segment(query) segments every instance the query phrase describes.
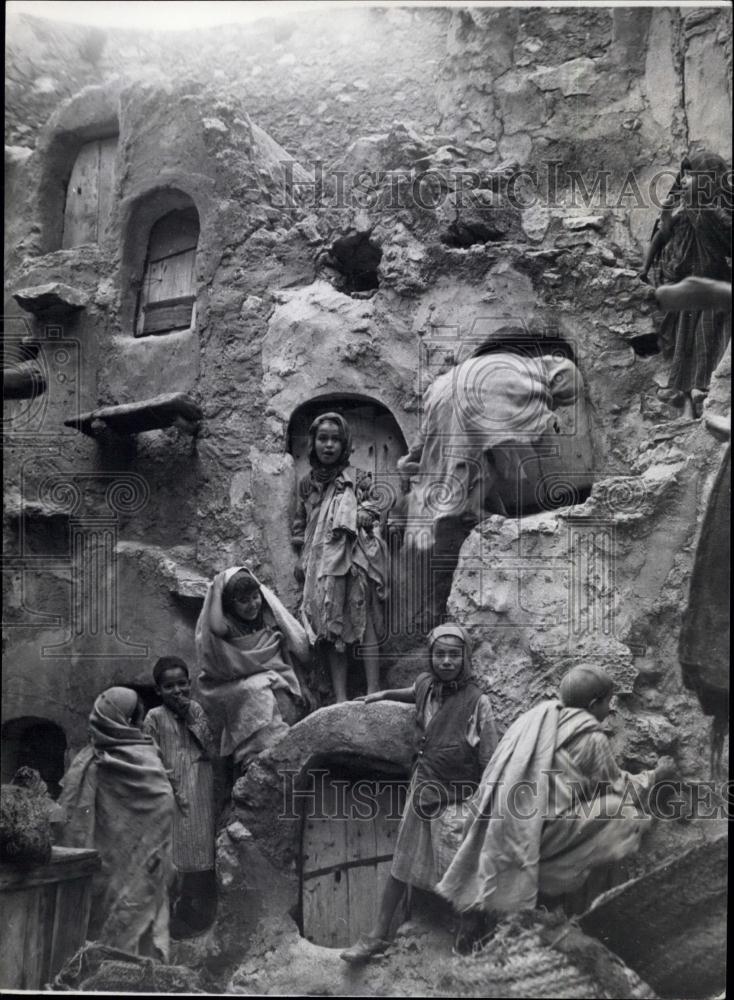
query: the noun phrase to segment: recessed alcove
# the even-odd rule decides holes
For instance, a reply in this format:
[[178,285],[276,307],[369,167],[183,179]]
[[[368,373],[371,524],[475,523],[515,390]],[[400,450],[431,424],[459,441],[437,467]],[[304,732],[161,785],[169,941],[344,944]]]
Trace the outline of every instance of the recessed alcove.
[[123,231],[121,282],[121,319],[123,330],[138,337],[157,336],[191,331],[196,329],[197,255],[201,225],[199,212],[193,197],[178,188],[166,187],[148,190],[126,209]]
[[[310,794],[300,799],[302,829],[298,861],[299,889],[298,926],[303,937],[315,944],[328,947],[344,947],[370,931],[375,923],[383,890],[389,876],[399,824],[407,794],[407,776],[402,769],[385,770],[381,763],[352,757],[314,760],[304,778]],[[404,906],[395,917],[395,927],[405,919]]]
[[33,716],[26,716],[6,721],[2,727],[2,783],[9,783],[18,768],[26,766],[35,769],[46,783],[50,793],[55,799],[60,793],[61,789],[60,782],[65,770],[66,736],[61,726],[47,719]]
[[119,125],[115,114],[109,114],[106,118],[72,129],[60,131],[50,137],[43,152],[43,163],[38,199],[41,223],[41,248],[44,253],[103,242],[113,213]]
[[399,496],[396,462],[408,450],[404,436],[395,418],[387,407],[371,397],[349,394],[337,395],[331,394],[310,400],[296,408],[289,422],[287,436],[287,449],[294,459],[297,477],[301,477],[309,471],[308,450],[308,433],[311,423],[322,413],[337,412],[347,420],[352,431],[353,450],[350,461],[352,466],[372,473],[374,483],[386,510]]
[[365,233],[353,233],[335,240],[329,249],[325,262],[336,271],[341,278],[341,290],[348,294],[371,292],[379,287],[379,278],[378,269],[382,256],[382,249]]

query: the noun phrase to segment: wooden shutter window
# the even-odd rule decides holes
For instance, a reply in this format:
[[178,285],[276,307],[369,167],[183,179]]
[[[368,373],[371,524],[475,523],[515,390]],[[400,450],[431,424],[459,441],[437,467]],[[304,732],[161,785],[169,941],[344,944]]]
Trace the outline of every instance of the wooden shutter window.
[[85,244],[98,242],[109,219],[112,205],[115,165],[118,136],[86,142],[80,149],[73,167],[67,188],[61,249],[69,249]]
[[196,253],[199,235],[199,222],[196,210],[191,208],[171,212],[159,219],[151,229],[135,335],[140,336],[187,331],[194,325],[196,290],[195,283]]

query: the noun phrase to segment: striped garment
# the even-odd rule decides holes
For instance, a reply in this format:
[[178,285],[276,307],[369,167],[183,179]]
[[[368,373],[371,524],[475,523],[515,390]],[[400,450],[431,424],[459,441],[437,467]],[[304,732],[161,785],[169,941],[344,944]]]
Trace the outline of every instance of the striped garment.
[[192,699],[188,717],[182,721],[164,705],[150,710],[145,719],[143,731],[152,737],[158,746],[176,798],[177,807],[173,818],[173,861],[179,872],[195,872],[213,869],[215,832],[213,767],[211,761],[214,754],[214,743],[202,707]]

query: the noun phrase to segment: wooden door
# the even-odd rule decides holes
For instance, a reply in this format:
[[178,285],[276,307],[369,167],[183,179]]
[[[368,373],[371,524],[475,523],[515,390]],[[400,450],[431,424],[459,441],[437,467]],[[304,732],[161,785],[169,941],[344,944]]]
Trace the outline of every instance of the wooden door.
[[332,411],[342,414],[349,424],[352,432],[353,451],[350,460],[352,466],[372,473],[374,484],[385,489],[385,496],[396,499],[399,495],[396,461],[407,452],[407,447],[402,433],[392,414],[380,405],[334,400],[303,407],[294,419],[290,436],[290,450],[295,462],[296,472],[299,479],[310,470],[307,453],[308,445],[308,429],[312,421],[321,413]]
[[[399,822],[398,793],[399,784],[360,781],[358,787],[339,782],[316,783],[314,815],[305,817],[303,823],[301,865],[302,935],[314,943],[330,947],[342,947],[354,942],[373,927],[384,887],[389,874]],[[374,816],[363,818],[367,811],[374,812]],[[402,910],[395,919],[405,919]]]
[[199,223],[197,211],[193,208],[171,212],[156,222],[151,230],[136,329],[137,336],[189,330],[195,321],[196,256],[199,234]]
[[118,136],[86,142],[80,149],[73,167],[67,188],[62,243],[62,250],[99,241],[109,220],[112,204]]

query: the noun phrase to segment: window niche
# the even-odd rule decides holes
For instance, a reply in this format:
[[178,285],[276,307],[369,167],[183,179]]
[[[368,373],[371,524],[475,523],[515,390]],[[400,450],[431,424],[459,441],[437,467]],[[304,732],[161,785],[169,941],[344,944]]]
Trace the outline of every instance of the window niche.
[[196,328],[197,256],[200,233],[199,213],[192,199],[183,192],[173,189],[158,189],[147,194],[133,205],[126,222],[121,277],[123,293],[123,325],[137,337],[145,337],[187,332]]
[[117,153],[119,140],[117,118],[59,132],[49,140],[43,155],[43,166],[38,198],[41,226],[41,251],[44,253],[103,243],[113,213]]

